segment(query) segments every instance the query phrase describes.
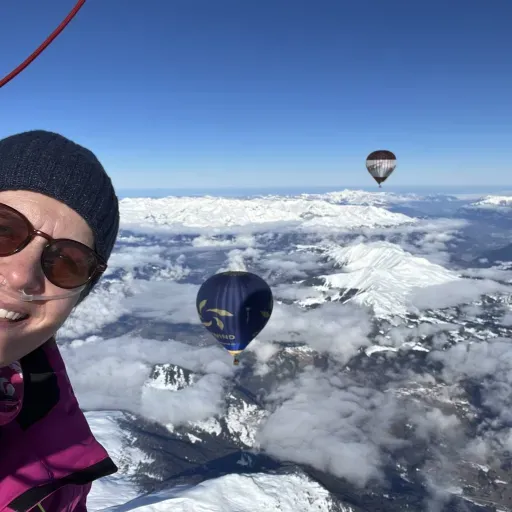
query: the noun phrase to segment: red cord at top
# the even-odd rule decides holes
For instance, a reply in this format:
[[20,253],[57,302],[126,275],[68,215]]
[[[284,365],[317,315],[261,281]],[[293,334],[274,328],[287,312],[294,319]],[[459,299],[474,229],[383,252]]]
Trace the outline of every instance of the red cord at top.
[[20,73],[45,50],[63,30],[78,12],[85,2],[87,0],[78,0],[78,1],[72,10],[62,22],[32,54],[16,68],[10,73],[0,80],[0,89]]

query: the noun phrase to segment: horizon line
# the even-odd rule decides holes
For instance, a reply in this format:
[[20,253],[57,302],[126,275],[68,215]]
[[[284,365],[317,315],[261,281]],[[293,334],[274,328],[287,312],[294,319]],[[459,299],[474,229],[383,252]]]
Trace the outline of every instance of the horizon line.
[[[201,187],[195,186],[181,186],[177,187],[173,186],[160,186],[150,187],[146,186],[134,187],[118,187],[126,190],[159,189],[174,189],[178,190],[183,189],[214,189],[218,190],[225,189],[264,189],[309,188],[379,188],[378,186],[366,185],[293,185],[287,186],[281,185],[283,186],[227,186],[223,187],[213,186],[205,186]],[[422,184],[418,185],[391,185],[382,187],[383,189],[388,188],[462,188],[511,187],[512,189],[512,184],[488,184],[466,185],[457,185],[453,184],[441,185]]]

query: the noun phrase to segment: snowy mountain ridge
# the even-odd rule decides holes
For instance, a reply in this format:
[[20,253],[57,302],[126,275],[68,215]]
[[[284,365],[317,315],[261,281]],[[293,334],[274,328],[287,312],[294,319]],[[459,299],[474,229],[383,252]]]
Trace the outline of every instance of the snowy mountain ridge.
[[262,225],[274,223],[297,223],[304,229],[319,227],[334,227],[340,229],[348,229],[361,227],[395,226],[404,224],[415,223],[416,219],[374,206],[340,205],[324,199],[286,198],[264,198],[240,199],[204,196],[206,197],[169,197],[157,199],[145,198],[126,198],[120,201],[121,220],[124,225],[138,225],[160,227],[212,228],[221,229],[254,225]]
[[276,475],[264,473],[231,474],[203,482],[194,486],[185,485],[137,498],[124,505],[106,509],[110,512],[166,512],[171,510],[175,512],[251,512],[264,510],[286,512],[354,512],[351,507],[340,506],[334,503],[329,494],[321,485],[301,474]]
[[512,207],[512,196],[488,195],[477,201],[468,205],[472,208],[483,208],[506,207]]
[[405,194],[398,194],[391,192],[386,192],[382,191],[376,192],[369,192],[361,190],[354,190],[346,189],[341,191],[331,192],[323,194],[302,194],[301,197],[312,199],[321,199],[340,204],[365,205],[378,206],[385,207],[394,204],[399,204],[424,200],[423,196],[411,193]]
[[[397,245],[387,242],[365,243],[344,247],[332,244],[323,248],[325,255],[342,267],[342,272],[318,277],[324,282],[313,288],[329,293],[331,300],[352,301],[372,308],[377,317],[402,316],[412,309],[407,296],[413,288],[431,286],[461,279],[457,274],[427,260],[407,252]],[[319,303],[319,299],[305,299],[300,302],[301,306]]]
[[144,452],[131,446],[133,439],[130,434],[122,429],[118,421],[126,415],[120,411],[88,411],[85,415],[93,433],[101,444],[106,447],[120,469],[114,474],[95,481],[89,494],[87,502],[88,509],[93,512],[121,504],[140,495],[133,479],[137,475],[140,462],[148,462],[149,458]]

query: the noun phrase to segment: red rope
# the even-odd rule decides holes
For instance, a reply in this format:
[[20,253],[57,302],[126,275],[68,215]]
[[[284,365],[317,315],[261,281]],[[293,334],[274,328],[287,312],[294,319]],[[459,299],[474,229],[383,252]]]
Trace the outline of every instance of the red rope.
[[63,30],[78,12],[85,2],[87,0],[78,0],[78,1],[72,10],[62,22],[32,54],[16,68],[10,73],[0,80],[0,89],[19,74],[46,49]]

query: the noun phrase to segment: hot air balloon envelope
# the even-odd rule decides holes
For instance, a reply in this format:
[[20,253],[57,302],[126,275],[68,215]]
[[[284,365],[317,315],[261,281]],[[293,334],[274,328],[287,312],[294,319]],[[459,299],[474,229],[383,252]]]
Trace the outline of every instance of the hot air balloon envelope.
[[273,307],[273,298],[271,290],[267,283],[261,278],[253,273],[242,271],[228,271],[213,275],[204,282],[198,292],[196,300],[196,307],[202,323],[224,348],[235,356],[245,349],[250,342],[260,333],[267,323],[271,315]]
[[368,171],[379,185],[380,186],[392,173],[396,167],[396,156],[391,151],[385,150],[378,150],[369,154],[366,160],[366,166]]

